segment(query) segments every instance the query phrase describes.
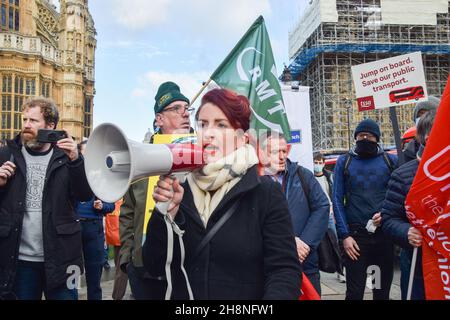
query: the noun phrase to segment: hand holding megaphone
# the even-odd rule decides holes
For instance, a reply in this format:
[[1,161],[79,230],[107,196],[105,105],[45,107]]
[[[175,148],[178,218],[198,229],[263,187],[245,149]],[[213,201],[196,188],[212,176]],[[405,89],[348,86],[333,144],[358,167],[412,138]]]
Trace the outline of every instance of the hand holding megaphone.
[[153,198],[157,204],[156,206],[161,213],[165,213],[162,211],[167,211],[173,221],[176,215],[184,193],[184,189],[181,185],[177,175],[171,175],[169,176],[161,176],[153,193]]

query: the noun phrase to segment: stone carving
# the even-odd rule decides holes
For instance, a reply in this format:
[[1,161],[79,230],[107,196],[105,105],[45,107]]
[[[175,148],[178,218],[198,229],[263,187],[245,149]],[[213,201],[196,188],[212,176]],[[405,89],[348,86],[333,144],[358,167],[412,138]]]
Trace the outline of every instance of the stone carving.
[[37,51],[37,39],[30,39],[30,51]]
[[46,30],[44,31],[46,31],[52,35],[56,35],[58,32],[58,23],[57,18],[49,9],[49,8],[43,5],[38,2],[38,18],[41,23]]
[[6,34],[5,36],[4,34],[4,46],[8,48],[12,47],[11,46],[11,35]]
[[23,48],[23,37],[17,36],[16,39],[16,48],[20,50],[24,49]]
[[69,5],[67,9],[67,15],[66,28],[69,30],[75,29],[77,30],[81,30],[82,28],[82,24],[84,16],[82,9],[77,5]]
[[74,50],[73,43],[73,34],[72,32],[68,32],[67,35],[67,50],[72,51]]

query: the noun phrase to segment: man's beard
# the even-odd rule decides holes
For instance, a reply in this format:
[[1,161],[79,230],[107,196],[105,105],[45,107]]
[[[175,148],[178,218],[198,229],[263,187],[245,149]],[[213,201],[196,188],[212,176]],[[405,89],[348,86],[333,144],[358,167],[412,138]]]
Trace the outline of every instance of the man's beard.
[[[28,148],[29,149],[34,151],[38,151],[42,149],[43,148],[45,144],[37,141],[37,138],[33,133],[29,132],[23,132],[21,136],[22,142],[22,144]],[[30,139],[25,139],[24,134],[25,133],[27,133],[32,135],[34,136]]]

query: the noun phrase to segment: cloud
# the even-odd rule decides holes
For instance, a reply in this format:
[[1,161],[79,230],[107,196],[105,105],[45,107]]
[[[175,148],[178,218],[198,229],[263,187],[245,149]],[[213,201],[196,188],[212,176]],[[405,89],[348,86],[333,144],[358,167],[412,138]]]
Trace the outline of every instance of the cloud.
[[113,41],[99,42],[99,49],[104,49],[109,55],[122,56],[126,56],[128,57],[133,56],[137,56],[142,57],[148,59],[158,56],[162,56],[169,55],[169,52],[161,50],[160,48],[145,42],[140,41],[118,40],[117,41]]
[[149,26],[161,24],[167,20],[169,7],[171,0],[129,0],[125,1],[121,0],[111,0],[112,12],[118,23],[130,29],[141,29]]
[[219,40],[224,37],[228,39],[241,35],[260,14],[267,16],[271,14],[271,8],[269,0],[193,0],[189,1],[181,0],[130,0],[126,1],[120,0],[112,0],[112,6],[113,14],[119,24],[126,28],[134,30],[139,29],[144,29],[149,32],[152,27],[162,27],[165,31],[181,33],[192,39],[200,38],[205,35],[214,36]]
[[146,103],[150,102],[154,102],[154,97],[159,87],[163,82],[172,81],[179,85],[182,93],[191,100],[200,89],[203,82],[209,78],[209,73],[205,72],[183,73],[157,72],[152,71],[138,77],[138,86],[132,90],[131,94],[132,98],[145,100]]
[[196,0],[191,2],[186,10],[190,16],[187,21],[190,21],[189,27],[196,33],[217,34],[218,37],[239,35],[243,35],[243,33],[259,15],[263,15],[267,16],[271,14],[271,7],[268,0],[222,0],[218,1],[202,0]]

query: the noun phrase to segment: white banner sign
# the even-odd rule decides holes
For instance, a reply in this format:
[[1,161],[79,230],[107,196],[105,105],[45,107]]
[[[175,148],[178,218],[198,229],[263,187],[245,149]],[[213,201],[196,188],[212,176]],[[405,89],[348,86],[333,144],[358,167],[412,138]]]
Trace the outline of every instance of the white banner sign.
[[423,65],[421,51],[363,64],[352,67],[352,74],[355,87],[359,111],[387,108],[392,106],[409,104],[415,102],[428,100],[428,96]]
[[281,84],[282,93],[288,119],[291,130],[291,145],[292,145],[289,156],[290,160],[297,162],[304,167],[312,171],[313,169],[313,150],[311,124],[309,87],[301,87],[297,90],[292,90],[291,87],[285,86]]

